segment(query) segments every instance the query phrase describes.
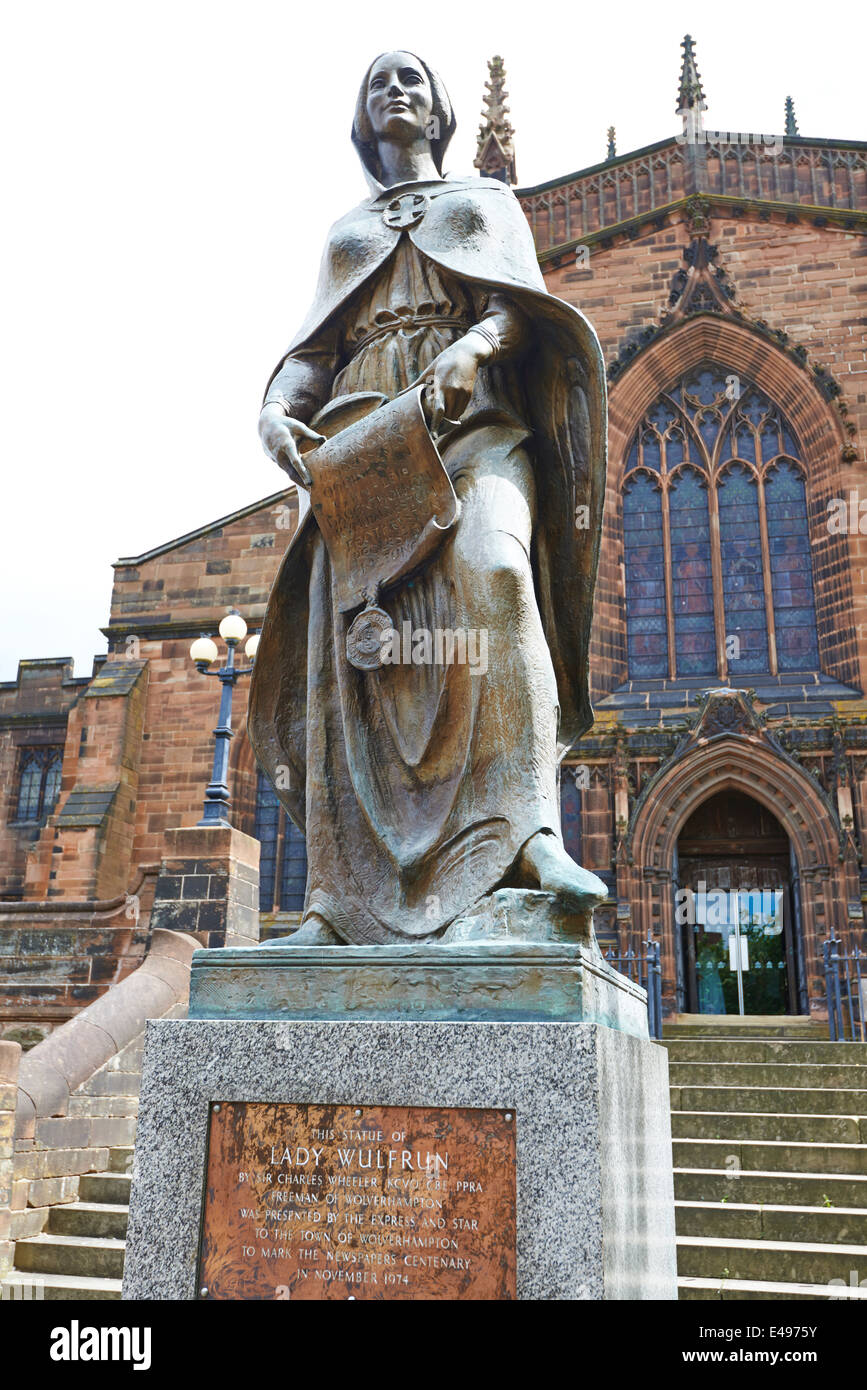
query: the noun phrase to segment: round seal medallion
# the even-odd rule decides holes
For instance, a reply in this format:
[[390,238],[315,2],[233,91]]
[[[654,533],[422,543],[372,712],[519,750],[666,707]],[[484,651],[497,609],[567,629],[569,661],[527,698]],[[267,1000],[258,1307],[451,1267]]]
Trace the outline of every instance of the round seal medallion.
[[393,199],[385,208],[383,212],[383,219],[387,227],[402,229],[417,225],[423,218],[428,207],[429,199],[425,193],[406,193]]
[[356,616],[348,630],[346,640],[346,653],[349,663],[357,669],[365,671],[377,670],[382,664],[383,635],[393,629],[393,622],[387,613],[375,606],[369,606]]

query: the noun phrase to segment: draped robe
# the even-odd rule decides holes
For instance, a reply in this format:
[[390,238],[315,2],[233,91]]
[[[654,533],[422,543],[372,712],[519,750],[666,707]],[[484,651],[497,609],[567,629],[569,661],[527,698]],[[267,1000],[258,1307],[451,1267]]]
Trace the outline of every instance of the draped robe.
[[[540,829],[559,836],[558,760],[589,723],[587,649],[605,473],[604,375],[596,336],[580,313],[545,293],[526,222],[511,191],[495,180],[447,181],[387,190],[337,223],[326,246],[319,291],[310,317],[273,376],[266,399],[280,399],[293,416],[309,421],[325,402],[364,389],[395,396],[477,321],[491,318],[503,347],[494,362],[481,368],[469,407],[440,450],[462,508],[458,524],[423,568],[379,599],[397,630],[476,633],[475,663],[407,663],[360,672],[347,661],[344,636],[353,615],[340,614],[332,594],[328,552],[309,511],[293,537],[270,598],[251,690],[249,733],[258,758],[307,841],[308,883],[305,916],[323,917],[344,940],[371,943],[434,936],[507,878],[526,841]],[[405,227],[390,227],[382,215],[389,201],[408,189],[428,197],[422,220]]]

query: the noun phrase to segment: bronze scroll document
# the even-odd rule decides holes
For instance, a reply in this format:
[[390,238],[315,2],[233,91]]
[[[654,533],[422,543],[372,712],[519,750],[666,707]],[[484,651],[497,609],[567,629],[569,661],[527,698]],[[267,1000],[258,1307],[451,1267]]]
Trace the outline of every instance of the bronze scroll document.
[[[350,396],[331,403],[317,427],[329,430],[330,438],[304,455],[312,480],[310,495],[312,510],[329,552],[338,611],[346,614],[366,601],[375,602],[378,594],[417,568],[435,549],[458,518],[459,502],[425,422],[421,405],[421,386],[379,406],[361,419],[354,418],[356,398]],[[341,428],[342,417],[353,421]]]

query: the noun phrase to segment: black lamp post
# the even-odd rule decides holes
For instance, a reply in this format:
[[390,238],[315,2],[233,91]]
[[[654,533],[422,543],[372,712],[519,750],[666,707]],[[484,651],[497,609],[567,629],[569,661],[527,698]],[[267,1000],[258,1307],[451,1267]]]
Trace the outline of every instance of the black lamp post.
[[229,813],[230,804],[228,782],[229,742],[232,736],[231,717],[234,685],[238,679],[251,673],[259,640],[258,634],[248,637],[244,651],[252,664],[247,668],[235,667],[235,648],[247,635],[247,624],[237,610],[232,610],[219,623],[219,632],[228,647],[224,665],[213,671],[208,668],[220,657],[218,647],[212,638],[204,634],[194,641],[190,649],[190,655],[200,673],[218,677],[222,686],[218,727],[214,730],[215,746],[211,780],[206,789],[203,814],[198,826],[230,826]]

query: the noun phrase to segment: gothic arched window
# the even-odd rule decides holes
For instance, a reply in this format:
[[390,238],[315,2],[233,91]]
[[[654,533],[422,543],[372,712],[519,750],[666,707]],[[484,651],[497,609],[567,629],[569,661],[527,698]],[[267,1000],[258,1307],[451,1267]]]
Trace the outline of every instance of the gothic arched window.
[[43,795],[42,812],[46,816],[52,812],[59,796],[61,784],[62,764],[62,750],[49,750],[46,758],[43,788]]
[[641,472],[632,475],[626,485],[623,500],[623,523],[626,554],[626,591],[627,611],[630,616],[628,635],[629,667],[631,675],[652,677],[666,675],[668,668],[664,552],[661,490],[657,481]]
[[22,748],[20,755],[15,817],[15,821],[44,821],[52,812],[59,796],[62,770],[62,749],[57,747]]
[[793,430],[775,404],[755,384],[708,363],[691,372],[658,398],[638,427],[627,455],[622,499],[629,678],[720,677],[815,670],[819,667],[806,483]]
[[42,777],[41,757],[35,749],[27,752],[22,758],[16,819],[25,821],[36,820],[38,815]]

